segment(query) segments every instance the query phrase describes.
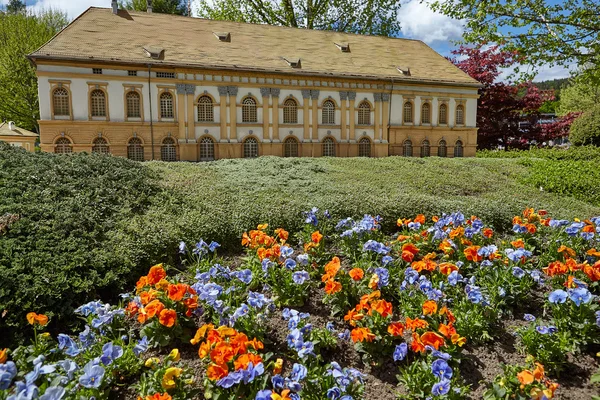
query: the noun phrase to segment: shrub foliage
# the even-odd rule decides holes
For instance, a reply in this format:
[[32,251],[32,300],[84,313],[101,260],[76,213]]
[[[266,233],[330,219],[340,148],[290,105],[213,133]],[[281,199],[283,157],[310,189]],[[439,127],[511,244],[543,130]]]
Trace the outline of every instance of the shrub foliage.
[[592,145],[596,146],[600,146],[600,105],[596,105],[596,106],[583,114],[572,123],[569,138],[572,144],[576,146]]

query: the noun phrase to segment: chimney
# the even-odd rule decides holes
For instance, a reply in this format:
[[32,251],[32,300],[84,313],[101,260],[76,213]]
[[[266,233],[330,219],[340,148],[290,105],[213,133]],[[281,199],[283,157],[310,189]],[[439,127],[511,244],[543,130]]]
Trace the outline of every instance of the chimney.
[[112,8],[112,13],[116,15],[117,15],[118,11],[118,7],[117,0],[112,0],[111,4]]
[[147,0],[147,13],[152,13],[152,0]]
[[9,121],[8,124],[9,129],[10,131],[14,131],[15,129],[15,123],[13,121]]

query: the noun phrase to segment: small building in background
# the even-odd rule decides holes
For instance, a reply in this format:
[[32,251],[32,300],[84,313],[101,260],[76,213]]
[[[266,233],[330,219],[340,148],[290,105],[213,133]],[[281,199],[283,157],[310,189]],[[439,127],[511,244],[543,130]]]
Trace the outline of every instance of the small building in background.
[[18,147],[22,147],[26,150],[31,152],[35,151],[35,144],[38,138],[38,134],[35,133],[16,126],[14,122],[10,121],[11,122],[0,122],[0,141],[4,141],[13,146]]

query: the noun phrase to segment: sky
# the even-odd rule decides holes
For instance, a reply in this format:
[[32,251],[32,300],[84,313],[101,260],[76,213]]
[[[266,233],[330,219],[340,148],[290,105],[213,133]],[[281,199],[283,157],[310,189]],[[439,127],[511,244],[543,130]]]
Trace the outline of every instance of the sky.
[[[402,6],[399,12],[399,19],[402,31],[400,37],[422,40],[443,56],[449,56],[451,51],[455,47],[452,42],[460,39],[464,29],[464,25],[462,21],[450,18],[441,14],[433,12],[427,5],[418,0],[402,0]],[[110,0],[26,0],[26,4],[35,9],[49,8],[65,10],[71,20],[91,6],[110,7]],[[535,81],[569,77],[569,71],[562,67],[541,67]],[[5,5],[9,0],[0,0],[0,5]],[[509,75],[511,71],[506,71],[505,76]]]

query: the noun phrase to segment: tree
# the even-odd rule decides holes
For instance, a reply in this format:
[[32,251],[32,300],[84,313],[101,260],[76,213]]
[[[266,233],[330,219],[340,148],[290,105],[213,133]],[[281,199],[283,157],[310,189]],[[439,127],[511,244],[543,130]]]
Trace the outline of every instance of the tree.
[[25,56],[34,51],[50,39],[67,24],[66,13],[48,10],[35,15],[30,13],[0,14],[0,120],[12,120],[25,129],[37,130],[37,121],[39,117],[39,110],[37,80],[34,68]]
[[501,45],[508,51],[515,51],[528,56],[522,61],[535,68],[543,64],[569,66],[575,63],[590,76],[600,80],[600,3],[596,0],[575,0],[565,1],[543,0],[436,0],[430,5],[433,9],[451,17],[467,21],[463,40],[469,43],[493,43]]
[[587,111],[597,104],[600,104],[600,84],[597,84],[583,77],[574,78],[571,85],[561,90],[561,100],[556,112],[560,115],[565,115],[569,113]]
[[[188,0],[152,0],[152,11],[158,13],[188,15]],[[124,2],[120,2],[120,7],[125,9],[139,11],[147,11],[147,0],[127,0]]]
[[569,138],[571,143],[576,146],[582,146],[589,145],[600,146],[600,104],[597,104],[577,118],[573,123],[570,130],[570,134]]
[[10,14],[12,14],[21,13],[26,11],[26,5],[20,0],[9,0],[8,4],[6,6],[6,12]]
[[531,82],[512,84],[498,81],[502,68],[511,67],[521,59],[516,52],[500,50],[498,46],[469,48],[464,46],[452,52],[458,58],[450,59],[453,63],[473,78],[480,82],[482,86],[479,90],[479,98],[477,111],[478,143],[479,148],[491,149],[501,146],[507,149],[511,147],[527,147],[531,143],[540,139],[541,128],[537,122],[539,117],[539,109],[544,102],[554,98],[550,93],[541,91]]
[[401,2],[394,0],[258,0],[200,0],[199,9],[200,15],[210,19],[223,20],[304,28],[376,35],[393,36],[401,30],[397,17]]

